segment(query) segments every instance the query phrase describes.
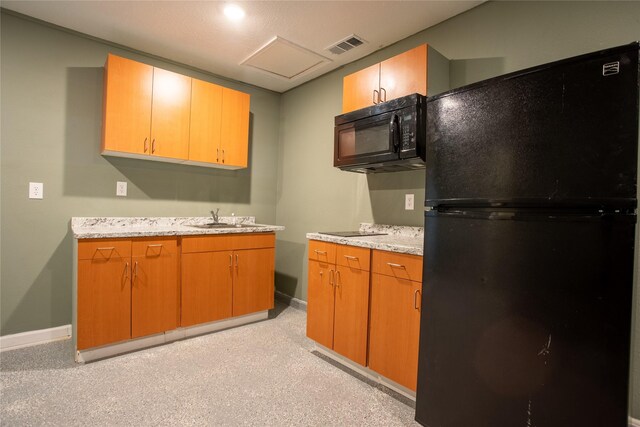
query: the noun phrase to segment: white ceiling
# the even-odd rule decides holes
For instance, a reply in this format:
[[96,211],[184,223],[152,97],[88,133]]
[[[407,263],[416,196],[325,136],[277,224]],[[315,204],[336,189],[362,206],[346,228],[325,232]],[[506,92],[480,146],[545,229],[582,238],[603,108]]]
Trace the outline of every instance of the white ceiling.
[[[83,33],[201,69],[225,77],[276,91],[283,92],[445,20],[480,4],[482,1],[245,1],[236,2],[247,12],[244,21],[237,23],[228,22],[222,12],[225,1],[8,1],[2,0],[1,7]],[[241,63],[277,36],[328,59],[290,79]],[[341,55],[334,55],[325,49],[353,33],[368,42]]]

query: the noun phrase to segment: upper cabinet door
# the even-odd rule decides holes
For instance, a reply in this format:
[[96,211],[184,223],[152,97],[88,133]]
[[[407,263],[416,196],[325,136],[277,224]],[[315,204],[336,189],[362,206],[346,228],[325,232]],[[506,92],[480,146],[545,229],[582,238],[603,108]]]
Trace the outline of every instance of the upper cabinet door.
[[380,89],[382,102],[414,93],[418,93],[427,96],[427,45],[423,44],[401,54],[395,56],[384,61],[380,65]]
[[103,134],[102,151],[113,151],[140,154],[148,154],[151,146],[150,136],[153,77],[153,70],[152,66],[109,54],[106,62],[105,71]]
[[342,112],[344,113],[371,106],[379,102],[380,70],[380,64],[376,64],[346,76],[343,79],[343,107]]
[[189,77],[154,67],[153,80],[152,126],[151,136],[152,140],[151,149],[151,155],[185,160],[188,158],[191,99],[191,78]]
[[248,163],[248,141],[249,127],[250,95],[245,93],[226,88],[222,88],[222,111],[221,134],[221,150],[219,163],[224,166],[237,167],[247,167]]
[[189,160],[201,162],[216,163],[220,161],[220,140],[222,109],[222,87],[214,84],[196,79],[192,79],[191,111],[190,124]]

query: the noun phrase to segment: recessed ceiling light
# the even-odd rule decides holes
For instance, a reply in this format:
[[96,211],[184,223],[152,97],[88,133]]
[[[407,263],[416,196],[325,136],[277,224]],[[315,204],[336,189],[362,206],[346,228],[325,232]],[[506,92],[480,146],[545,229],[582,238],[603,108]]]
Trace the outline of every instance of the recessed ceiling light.
[[245,14],[244,10],[239,6],[235,4],[227,4],[224,8],[224,13],[226,17],[230,20],[234,22],[238,22],[244,18]]

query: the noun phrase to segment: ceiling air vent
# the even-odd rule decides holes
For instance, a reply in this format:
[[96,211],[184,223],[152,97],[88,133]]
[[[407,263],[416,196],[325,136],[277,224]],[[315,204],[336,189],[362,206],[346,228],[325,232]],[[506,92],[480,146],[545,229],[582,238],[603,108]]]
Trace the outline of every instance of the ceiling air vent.
[[326,49],[332,53],[338,55],[350,50],[366,42],[358,36],[352,34],[344,39],[332,45]]

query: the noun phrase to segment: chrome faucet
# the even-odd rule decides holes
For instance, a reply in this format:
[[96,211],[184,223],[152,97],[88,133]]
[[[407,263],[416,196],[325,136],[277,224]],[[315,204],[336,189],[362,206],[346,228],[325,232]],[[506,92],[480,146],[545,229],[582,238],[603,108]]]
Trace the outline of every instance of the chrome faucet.
[[219,213],[219,209],[218,207],[215,211],[215,212],[212,210],[210,211],[212,216],[213,221],[215,224],[219,223],[219,218],[218,211]]

